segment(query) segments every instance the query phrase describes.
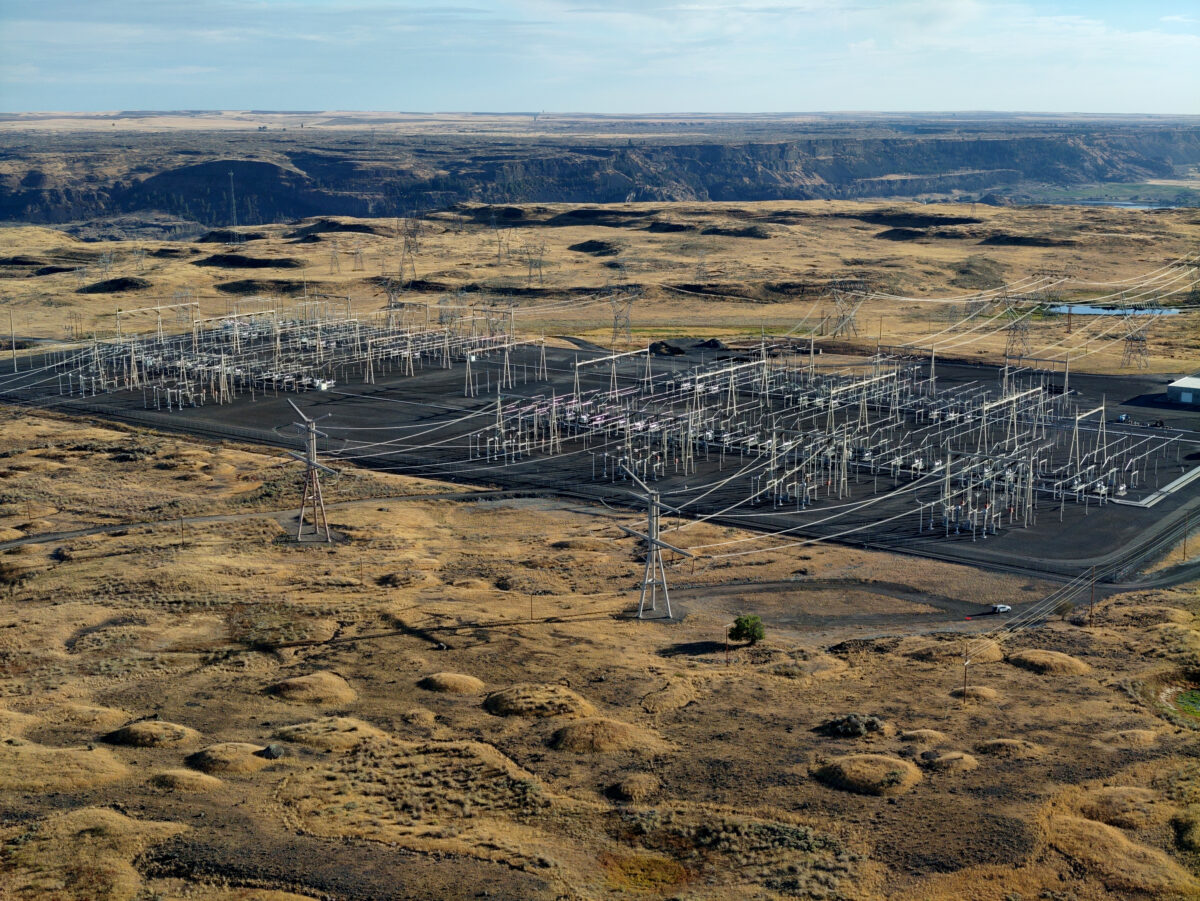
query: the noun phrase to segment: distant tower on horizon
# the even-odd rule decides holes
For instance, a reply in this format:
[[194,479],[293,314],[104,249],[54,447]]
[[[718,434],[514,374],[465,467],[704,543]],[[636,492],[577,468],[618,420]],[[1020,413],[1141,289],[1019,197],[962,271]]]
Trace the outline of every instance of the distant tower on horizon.
[[[238,227],[238,198],[235,197],[233,191],[233,169],[229,169],[229,230],[236,230]],[[232,240],[239,240],[235,238]]]

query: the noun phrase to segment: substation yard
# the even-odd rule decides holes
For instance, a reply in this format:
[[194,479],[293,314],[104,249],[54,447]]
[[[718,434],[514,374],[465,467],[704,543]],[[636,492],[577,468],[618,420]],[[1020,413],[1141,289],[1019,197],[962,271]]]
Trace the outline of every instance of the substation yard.
[[0,384],[7,399],[163,428],[304,450],[293,403],[319,423],[318,454],[330,466],[349,463],[382,471],[591,500],[628,509],[646,508],[647,499],[631,474],[658,491],[668,540],[687,547],[688,520],[710,520],[761,534],[689,548],[704,558],[737,558],[823,539],[1053,578],[1122,582],[1173,545],[1200,504],[1200,412],[1166,405],[1160,376],[1102,376],[881,354],[866,358],[821,354],[815,342],[764,339],[738,348],[683,339],[617,354],[578,340],[521,339],[503,319],[415,328],[382,311],[367,323],[302,312],[283,321],[272,312],[205,320],[183,335],[159,334],[46,351]]

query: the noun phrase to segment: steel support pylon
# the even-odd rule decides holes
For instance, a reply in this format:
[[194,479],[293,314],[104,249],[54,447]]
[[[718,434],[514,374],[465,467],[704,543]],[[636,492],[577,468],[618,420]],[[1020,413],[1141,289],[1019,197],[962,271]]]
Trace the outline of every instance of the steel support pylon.
[[305,451],[303,455],[293,452],[288,452],[306,466],[301,507],[299,513],[296,541],[304,541],[305,535],[306,515],[311,505],[312,536],[319,539],[322,535],[327,544],[332,541],[320,480],[321,471],[331,474],[338,474],[335,470],[320,463],[317,459],[317,438],[327,436],[316,428],[317,421],[305,415],[296,404],[289,399],[288,402],[300,416],[302,421],[293,424],[304,432],[305,440]]
[[626,475],[644,491],[647,504],[647,530],[645,534],[624,526],[618,526],[628,534],[642,539],[646,544],[646,557],[644,575],[642,582],[637,617],[644,618],[648,596],[651,611],[656,612],[658,592],[661,587],[667,618],[673,618],[662,552],[664,547],[690,559],[693,555],[689,552],[663,541],[660,536],[660,515],[662,507],[659,492],[652,489],[627,466],[619,464]]
[[650,490],[648,497],[647,532],[648,537],[645,570],[641,588],[638,612],[638,619],[643,618],[648,595],[652,612],[657,610],[657,594],[660,586],[665,603],[667,619],[672,617],[668,587],[659,539],[659,492]]

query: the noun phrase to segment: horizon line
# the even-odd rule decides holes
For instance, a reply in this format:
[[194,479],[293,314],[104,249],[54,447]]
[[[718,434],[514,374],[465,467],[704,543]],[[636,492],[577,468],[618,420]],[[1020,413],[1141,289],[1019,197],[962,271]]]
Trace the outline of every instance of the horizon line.
[[840,110],[799,110],[719,111],[683,110],[648,112],[603,112],[583,110],[412,110],[334,108],[323,109],[189,108],[0,110],[0,116],[60,115],[102,117],[221,114],[268,115],[298,115],[313,116],[343,114],[426,116],[528,116],[532,117],[583,116],[618,119],[703,117],[720,118],[744,117],[857,116],[956,116],[964,115],[1061,117],[1084,116],[1115,118],[1143,117],[1148,118],[1200,118],[1200,113],[1122,112],[1104,112],[1081,110],[966,109],[896,110],[874,109]]

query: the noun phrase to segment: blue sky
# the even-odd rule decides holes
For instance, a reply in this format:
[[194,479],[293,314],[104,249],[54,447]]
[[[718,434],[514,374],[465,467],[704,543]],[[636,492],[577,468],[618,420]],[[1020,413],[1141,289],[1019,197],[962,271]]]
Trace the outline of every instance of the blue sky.
[[1068,112],[1200,114],[1200,0],[1029,0],[505,0],[440,3],[383,0],[0,0],[0,110],[237,109],[318,109],[426,111],[725,112],[864,110],[1020,110]]

